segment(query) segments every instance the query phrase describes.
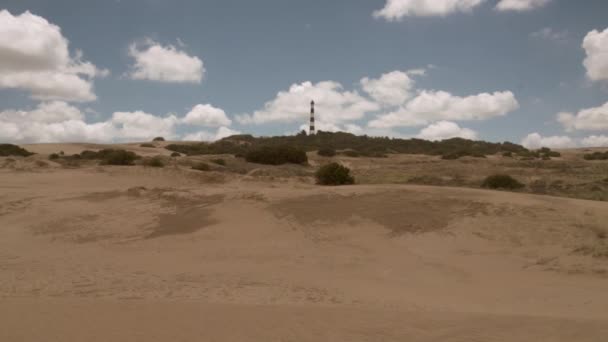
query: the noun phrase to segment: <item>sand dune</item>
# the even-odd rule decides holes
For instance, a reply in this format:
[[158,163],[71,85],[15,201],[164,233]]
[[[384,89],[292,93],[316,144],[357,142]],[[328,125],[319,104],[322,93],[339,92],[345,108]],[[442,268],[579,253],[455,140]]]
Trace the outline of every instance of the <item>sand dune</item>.
[[[225,176],[221,181],[177,168],[153,169],[139,167],[116,167],[50,168],[33,171],[5,168],[0,171],[0,319],[4,323],[0,333],[1,341],[394,341],[604,341],[608,333],[608,225],[608,203],[563,198],[457,188],[404,185],[361,185],[339,188],[318,187],[304,181],[248,181],[252,175]],[[72,152],[67,146],[40,147],[39,152],[61,149]]]

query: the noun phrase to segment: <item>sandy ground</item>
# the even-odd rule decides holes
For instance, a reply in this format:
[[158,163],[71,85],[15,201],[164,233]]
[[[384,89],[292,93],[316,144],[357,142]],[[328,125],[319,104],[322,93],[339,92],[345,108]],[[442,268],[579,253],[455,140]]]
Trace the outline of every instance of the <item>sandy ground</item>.
[[[0,341],[481,341],[606,341],[608,326],[608,203],[544,196],[456,188],[407,185],[361,185],[328,189],[299,181],[256,181],[246,176],[228,178],[221,182],[195,176],[195,171],[172,168],[96,167],[39,169],[35,170],[0,169]],[[70,146],[39,147],[53,152]]]

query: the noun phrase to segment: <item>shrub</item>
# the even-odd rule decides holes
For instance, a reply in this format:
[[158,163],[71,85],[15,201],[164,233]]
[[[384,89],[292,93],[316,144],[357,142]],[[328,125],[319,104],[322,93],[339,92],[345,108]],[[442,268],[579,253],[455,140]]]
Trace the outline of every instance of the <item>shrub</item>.
[[144,166],[152,167],[156,167],[161,168],[165,166],[165,165],[161,158],[159,157],[152,157],[154,158],[145,159],[143,163]]
[[95,159],[99,159],[99,153],[94,151],[87,150],[80,152],[80,157],[83,159],[88,159],[90,160]]
[[350,174],[350,169],[337,163],[331,163],[321,167],[316,173],[315,176],[318,184],[323,185],[347,185],[354,184],[354,178]]
[[336,155],[336,151],[332,148],[328,147],[323,147],[325,148],[322,148],[317,151],[317,155],[325,157],[333,157]]
[[157,137],[152,140],[155,142],[163,142],[166,140],[162,137]]
[[192,166],[192,169],[200,171],[210,171],[210,166],[206,163],[203,162],[199,162]]
[[0,156],[21,156],[26,157],[30,156],[34,154],[18,146],[10,144],[0,144]]
[[608,160],[608,151],[606,152],[596,152],[589,154],[585,154],[584,157],[585,160]]
[[225,166],[226,166],[226,161],[223,159],[212,159],[211,161],[216,164],[218,165]]
[[361,156],[361,155],[358,151],[350,150],[346,150],[348,151],[343,151],[342,154],[348,157],[357,158]]
[[502,155],[504,157],[511,158],[513,157],[513,153],[511,152],[503,152]]
[[181,157],[181,154],[177,152],[173,152],[171,155],[171,157]]
[[60,158],[60,155],[56,153],[53,153],[49,155],[49,160],[56,160]]
[[482,187],[492,189],[500,189],[513,190],[520,189],[524,187],[524,185],[512,177],[508,175],[500,174],[496,174],[498,175],[493,175],[486,178],[482,184]]
[[156,146],[154,144],[148,143],[144,143],[140,145],[140,147],[151,148],[155,148]]
[[105,149],[98,152],[97,153],[99,157],[95,159],[101,159],[101,165],[133,165],[134,161],[139,157],[134,153],[129,151],[121,150]]
[[245,154],[245,158],[248,162],[271,165],[280,165],[289,163],[298,164],[305,164],[308,160],[305,150],[297,148],[283,145],[284,146],[265,146],[253,149],[252,149]]

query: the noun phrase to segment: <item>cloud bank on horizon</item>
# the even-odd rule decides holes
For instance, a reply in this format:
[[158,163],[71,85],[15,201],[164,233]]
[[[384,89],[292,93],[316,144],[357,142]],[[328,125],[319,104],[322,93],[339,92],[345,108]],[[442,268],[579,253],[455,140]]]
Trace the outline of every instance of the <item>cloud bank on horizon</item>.
[[[97,120],[83,104],[105,100],[95,94],[95,81],[114,76],[120,82],[149,82],[168,86],[197,87],[209,82],[206,73],[208,67],[203,58],[193,53],[178,37],[176,45],[145,37],[132,42],[126,49],[126,72],[101,68],[84,59],[85,53],[72,47],[59,26],[45,18],[27,11],[17,15],[2,9],[0,15],[0,89],[25,92],[35,106],[28,109],[0,108],[0,141],[20,143],[89,141],[100,142],[143,141],[159,136],[175,140],[195,140],[212,141],[244,131],[249,127],[290,124],[303,129],[310,99],[314,99],[318,109],[317,126],[322,131],[342,131],[360,134],[440,140],[457,137],[476,139],[483,136],[482,132],[463,126],[468,123],[483,122],[507,117],[522,107],[516,90],[500,88],[470,93],[458,93],[419,85],[431,74],[442,73],[441,69],[432,65],[410,70],[389,70],[379,75],[360,75],[359,81],[348,86],[334,80],[314,81],[297,81],[268,100],[259,109],[244,113],[227,114],[225,110],[207,103],[197,103],[178,113],[149,113],[138,109],[115,111],[105,120]],[[539,11],[556,1],[549,0],[387,0],[384,6],[372,13],[374,18],[395,25],[414,17],[444,17],[461,14],[470,15],[485,5],[492,6],[494,14]],[[534,129],[520,141],[528,148],[549,147],[608,146],[608,102],[593,107],[553,114],[555,124],[562,127],[564,134],[544,136]],[[590,30],[580,44],[585,56],[580,62],[590,86],[603,87],[608,79],[608,28]],[[558,42],[570,40],[569,31],[546,27],[530,33],[529,38]],[[418,134],[402,134],[401,128],[415,128]],[[589,135],[572,137],[576,133]]]

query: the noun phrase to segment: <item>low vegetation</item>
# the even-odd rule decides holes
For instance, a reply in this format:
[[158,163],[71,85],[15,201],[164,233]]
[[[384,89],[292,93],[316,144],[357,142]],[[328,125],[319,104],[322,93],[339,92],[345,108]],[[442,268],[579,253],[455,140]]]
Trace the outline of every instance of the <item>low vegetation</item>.
[[466,151],[456,151],[458,152],[453,152],[442,155],[442,159],[447,160],[454,160],[459,159],[463,157],[485,158],[487,157],[483,154],[474,152]]
[[149,143],[144,143],[140,145],[140,147],[149,148],[153,148],[157,147],[153,144]]
[[181,154],[177,152],[173,152],[172,154],[171,152],[171,157],[181,157]]
[[226,161],[223,159],[219,158],[217,159],[212,159],[211,161],[216,164],[218,165],[225,166],[227,165]]
[[608,160],[608,151],[604,152],[596,152],[584,155],[584,159],[587,160],[593,161],[598,160]]
[[8,144],[0,144],[0,156],[4,157],[11,156],[19,156],[26,157],[30,156],[34,154],[16,145]]
[[315,176],[318,185],[330,185],[334,186],[341,185],[347,185],[354,184],[355,181],[353,175],[352,177],[350,173],[350,169],[344,166],[337,163],[331,163],[321,167],[316,173]]
[[134,165],[135,160],[141,158],[133,152],[124,150],[112,149],[104,149],[99,151],[94,151],[86,150],[81,153],[80,156],[81,159],[92,160],[100,160],[102,165]]
[[336,150],[330,147],[325,147],[323,148],[322,148],[317,151],[317,155],[325,157],[334,157],[336,154]]
[[305,151],[298,148],[286,145],[280,146],[263,146],[249,150],[245,155],[245,159],[249,162],[270,165],[279,165],[291,163],[292,164],[304,164],[308,162],[308,159]]
[[197,163],[191,167],[193,170],[202,171],[209,171],[211,170],[210,166],[206,163],[202,162],[199,162]]
[[60,159],[61,156],[60,155],[56,153],[53,153],[49,155],[49,160],[56,160]]
[[169,150],[189,155],[209,155],[222,154],[245,155],[251,150],[255,150],[264,147],[290,146],[307,152],[321,150],[331,145],[331,149],[356,151],[358,156],[371,157],[381,157],[391,153],[433,155],[440,156],[464,152],[472,156],[491,155],[499,153],[508,152],[516,154],[530,152],[522,146],[508,142],[500,143],[494,143],[456,138],[440,141],[430,141],[418,139],[396,139],[385,137],[379,137],[359,136],[343,132],[320,132],[314,135],[307,135],[303,133],[291,136],[261,137],[254,137],[250,135],[235,135],[213,143],[181,144],[173,144],[166,146]]
[[157,137],[152,140],[155,142],[163,142],[166,140],[162,137]]
[[152,158],[148,158],[144,159],[143,163],[141,163],[145,166],[150,167],[154,167],[161,168],[165,166],[165,164],[161,158],[162,157],[154,157]]
[[512,177],[508,175],[502,174],[495,174],[497,175],[492,175],[486,178],[482,184],[482,188],[494,189],[513,190],[522,189],[525,185],[520,182]]

